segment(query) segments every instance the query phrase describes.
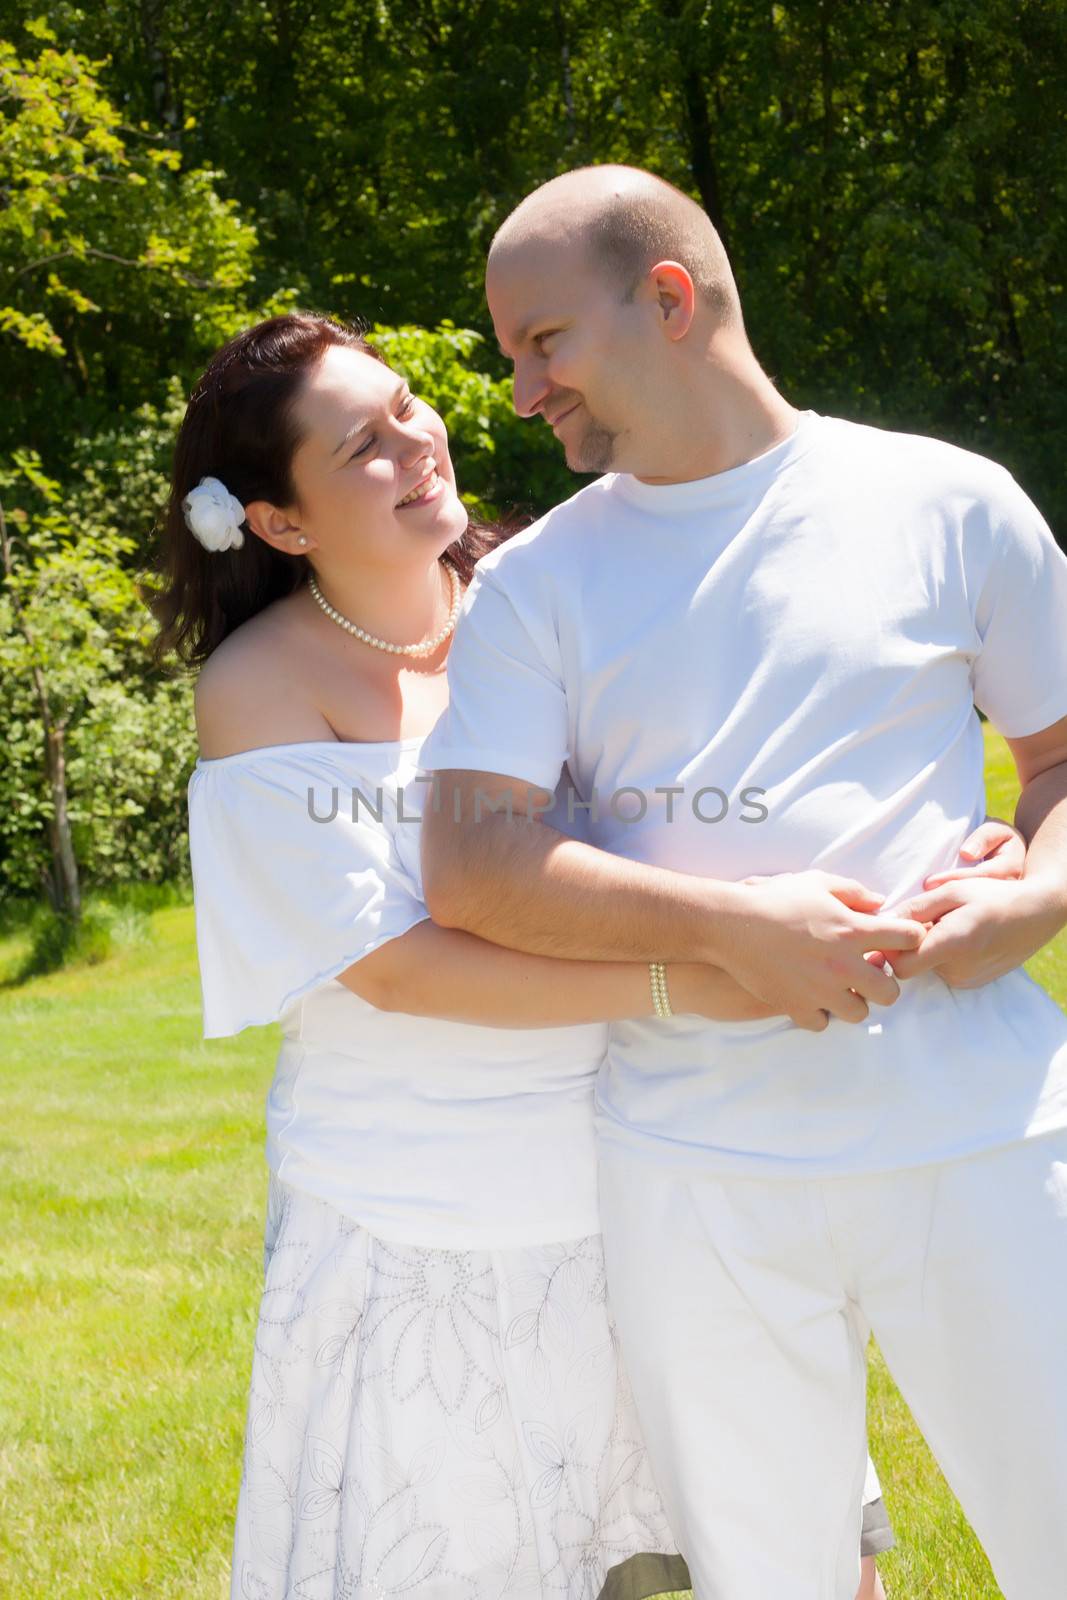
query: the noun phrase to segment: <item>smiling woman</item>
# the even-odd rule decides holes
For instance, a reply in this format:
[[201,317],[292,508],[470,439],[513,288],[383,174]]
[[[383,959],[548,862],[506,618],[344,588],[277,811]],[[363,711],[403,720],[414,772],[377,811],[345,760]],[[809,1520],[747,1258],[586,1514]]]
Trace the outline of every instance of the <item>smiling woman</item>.
[[[282,318],[250,330],[217,355],[192,397],[176,454],[162,618],[189,661],[202,664],[196,699],[201,758],[190,787],[190,831],[206,1035],[214,1038],[277,1019],[284,1037],[268,1102],[268,1259],[253,1371],[232,1580],[234,1597],[399,1592],[427,1600],[491,1600],[505,1580],[516,1600],[554,1591],[564,1600],[589,1600],[617,1563],[639,1555],[647,1594],[686,1582],[644,1454],[602,1290],[591,1098],[609,1017],[652,1011],[644,964],[556,962],[505,950],[431,923],[421,893],[417,837],[418,749],[448,697],[444,665],[463,585],[494,533],[468,527],[442,422],[355,333],[319,318]],[[752,1003],[727,993],[713,968],[673,969],[675,996],[695,1009]],[[360,815],[309,816],[308,787],[376,796]]]
[[[176,449],[172,490],[163,534],[161,590],[152,606],[161,627],[156,649],[161,660],[171,650],[198,666],[239,626],[306,582],[313,548],[320,577],[331,550],[368,530],[376,545],[365,552],[393,574],[413,547],[394,538],[402,529],[419,547],[442,533],[449,563],[467,583],[477,560],[500,538],[495,530],[470,524],[458,497],[443,425],[432,409],[413,395],[367,340],[351,327],[317,315],[287,315],[267,320],[241,333],[217,353],[193,391]],[[239,540],[223,553],[190,536],[184,501],[209,478],[240,506],[259,537]],[[367,597],[334,592],[327,577],[323,583],[327,597],[368,617]]]

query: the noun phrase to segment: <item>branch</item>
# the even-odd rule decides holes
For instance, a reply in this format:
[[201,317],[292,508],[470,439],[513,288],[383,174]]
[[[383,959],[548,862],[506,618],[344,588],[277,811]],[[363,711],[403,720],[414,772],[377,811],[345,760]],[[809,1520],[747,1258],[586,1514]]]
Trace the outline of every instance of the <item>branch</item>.
[[27,264],[17,269],[9,269],[11,277],[16,279],[27,273],[34,271],[58,261],[75,257],[76,252],[72,250],[66,250]]
[[[115,254],[88,246],[82,253],[70,250],[54,254],[11,271],[11,276],[16,279],[26,273],[34,271],[63,259],[97,259],[140,270],[156,270],[151,262],[120,257]],[[220,286],[213,280],[202,278],[172,264],[168,268],[159,270],[167,270],[190,286],[208,290],[216,289]]]
[[2,500],[0,500],[0,555],[2,559],[5,577],[10,580],[13,575],[13,565],[11,555],[9,538]]

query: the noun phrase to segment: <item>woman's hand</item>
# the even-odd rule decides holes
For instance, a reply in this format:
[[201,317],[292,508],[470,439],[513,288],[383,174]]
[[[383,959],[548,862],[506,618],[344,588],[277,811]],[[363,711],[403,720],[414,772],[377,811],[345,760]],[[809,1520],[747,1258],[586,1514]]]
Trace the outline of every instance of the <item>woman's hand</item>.
[[666,974],[671,1006],[674,1013],[699,1015],[718,1021],[746,1021],[765,1020],[778,1015],[766,1004],[749,993],[720,968],[696,963],[666,963]]
[[950,882],[979,877],[988,877],[1006,880],[1016,880],[1022,878],[1026,854],[1026,842],[1015,828],[1003,820],[987,818],[964,842],[960,849],[960,863],[952,869],[933,874],[924,880],[923,889],[929,891]]

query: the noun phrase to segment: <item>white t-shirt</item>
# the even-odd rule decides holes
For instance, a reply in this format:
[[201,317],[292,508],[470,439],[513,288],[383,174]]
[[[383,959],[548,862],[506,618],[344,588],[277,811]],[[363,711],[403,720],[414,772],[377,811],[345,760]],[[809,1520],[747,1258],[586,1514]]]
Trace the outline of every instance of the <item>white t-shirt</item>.
[[[984,813],[983,745],[976,703],[1008,737],[1032,734],[1067,714],[1067,563],[1033,505],[999,465],[929,438],[899,435],[807,413],[792,438],[743,466],[700,481],[654,488],[624,474],[600,479],[481,562],[449,660],[451,706],[422,752],[427,768],[494,771],[550,788],[564,759],[591,813],[590,838],[603,849],[654,865],[726,880],[816,867],[857,878],[895,903],[956,860],[960,843]],[[819,1035],[784,1022],[715,1024],[689,1017],[612,1026],[598,1097],[601,1135],[703,1169],[767,1176],[885,1170],[968,1153],[1067,1124],[1067,1018],[1020,970],[978,991],[951,990],[932,975],[906,983],[898,1003],[859,1026],[834,1021]]]
[[287,1182],[327,1202],[385,1239],[445,1248],[509,1248],[585,1237],[598,1231],[593,1093],[607,1041],[602,1025],[528,1030],[481,1027],[378,1010],[336,980],[345,968],[429,917],[422,896],[419,824],[427,787],[418,781],[418,740],[384,744],[317,742],[277,746],[198,763],[190,783],[190,839],[206,1038],[226,1036],[252,1025],[280,1021],[284,1036],[267,1105],[267,1155],[272,1170]]

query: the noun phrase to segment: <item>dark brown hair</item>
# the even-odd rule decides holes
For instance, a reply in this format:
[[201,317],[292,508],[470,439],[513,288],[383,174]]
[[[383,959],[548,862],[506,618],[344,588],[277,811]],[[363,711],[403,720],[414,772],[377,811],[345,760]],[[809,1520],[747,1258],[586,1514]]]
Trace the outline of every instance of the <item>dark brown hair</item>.
[[[189,665],[201,665],[227,636],[274,601],[292,592],[308,577],[308,558],[281,553],[249,532],[241,548],[209,553],[186,526],[181,501],[205,477],[215,477],[244,505],[261,498],[281,507],[294,501],[290,464],[301,441],[295,418],[295,402],[307,376],[331,346],[348,346],[379,361],[383,359],[357,329],[323,316],[295,313],[270,318],[240,333],[216,353],[193,390],[177,438],[159,565],[162,582],[150,602],[160,630],[154,647],[157,662],[173,651]],[[446,553],[466,584],[477,560],[503,538],[502,530],[472,524]]]

